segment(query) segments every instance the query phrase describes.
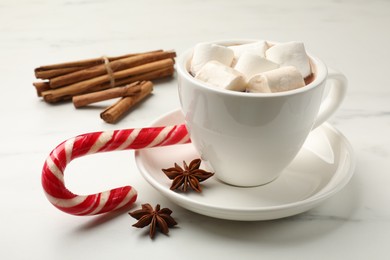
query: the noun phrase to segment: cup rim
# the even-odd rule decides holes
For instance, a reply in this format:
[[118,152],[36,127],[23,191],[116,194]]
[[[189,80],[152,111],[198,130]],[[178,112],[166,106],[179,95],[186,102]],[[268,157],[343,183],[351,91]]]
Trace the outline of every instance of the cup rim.
[[[327,68],[323,61],[317,57],[310,54],[310,52],[306,52],[314,66],[316,70],[316,75],[314,78],[314,80],[307,85],[303,87],[291,90],[281,92],[267,93],[250,93],[221,89],[210,85],[197,79],[191,75],[187,68],[187,66],[189,59],[192,55],[194,47],[193,47],[183,52],[177,59],[177,72],[181,75],[187,80],[196,85],[197,85],[206,90],[217,93],[232,96],[236,96],[249,98],[266,97],[286,96],[293,95],[304,92],[308,91],[320,85],[326,79],[327,75]],[[245,44],[254,42],[259,41],[263,41],[260,39],[235,39],[231,40],[225,40],[209,41],[204,43],[211,43],[228,46],[230,45]],[[266,40],[267,44],[268,43],[274,44],[279,42],[274,41],[270,41]]]

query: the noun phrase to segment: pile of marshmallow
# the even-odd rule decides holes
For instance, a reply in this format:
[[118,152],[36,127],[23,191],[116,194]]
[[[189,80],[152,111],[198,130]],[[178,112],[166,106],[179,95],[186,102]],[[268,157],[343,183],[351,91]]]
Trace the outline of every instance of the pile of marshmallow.
[[312,73],[309,58],[302,42],[291,42],[271,44],[263,40],[246,44],[230,46],[225,46],[209,43],[200,43],[195,46],[190,66],[190,73],[196,78],[208,84],[222,89],[245,92],[264,93],[271,93],[285,91],[299,88],[305,86],[305,78],[309,77]]

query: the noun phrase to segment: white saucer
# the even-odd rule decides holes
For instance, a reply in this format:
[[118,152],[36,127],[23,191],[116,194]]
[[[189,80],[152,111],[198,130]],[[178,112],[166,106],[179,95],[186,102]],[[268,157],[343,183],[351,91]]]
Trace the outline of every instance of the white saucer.
[[[144,178],[156,189],[169,199],[186,209],[205,215],[223,219],[252,221],[257,220],[268,220],[286,217],[307,211],[333,195],[345,186],[353,175],[355,164],[355,157],[351,145],[344,136],[329,124],[325,123],[310,134],[303,148],[294,160],[278,179],[266,185],[256,187],[246,188],[231,186],[220,182],[217,178],[213,177],[202,183],[203,189],[202,193],[190,192],[184,193],[170,190],[171,182],[160,169],[172,167],[176,161],[180,166],[183,160],[189,161],[199,157],[192,144],[178,145],[139,150],[135,154],[136,163]],[[154,126],[161,126],[184,123],[184,118],[180,111],[176,110],[161,117],[154,122]]]

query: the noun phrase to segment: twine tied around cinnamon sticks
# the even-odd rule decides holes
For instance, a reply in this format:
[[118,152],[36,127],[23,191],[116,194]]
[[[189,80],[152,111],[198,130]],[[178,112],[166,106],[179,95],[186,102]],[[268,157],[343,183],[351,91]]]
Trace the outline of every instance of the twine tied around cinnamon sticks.
[[110,81],[110,87],[115,87],[115,78],[113,74],[113,72],[110,65],[110,62],[107,56],[103,55],[105,56],[102,56],[102,58],[104,61],[105,68],[109,77]]
[[173,76],[174,70],[174,59],[177,54],[173,51],[169,51],[158,50],[142,53],[130,54],[114,57],[103,56],[99,58],[42,66],[35,69],[35,75],[37,79],[42,79],[43,81],[33,83],[37,91],[37,95],[50,104],[69,100],[73,100],[74,106],[77,108],[93,103],[113,98],[122,97],[119,101],[102,112],[101,118],[109,123],[116,123],[134,104],[138,103],[152,92],[153,87],[152,80]]

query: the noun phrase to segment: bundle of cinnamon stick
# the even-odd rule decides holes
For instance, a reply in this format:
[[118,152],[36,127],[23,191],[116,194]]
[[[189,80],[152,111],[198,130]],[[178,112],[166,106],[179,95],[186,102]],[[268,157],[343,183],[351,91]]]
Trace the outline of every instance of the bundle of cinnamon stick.
[[[137,103],[151,93],[154,85],[149,81],[152,80],[172,76],[174,72],[174,59],[177,54],[173,51],[169,51],[157,50],[149,52],[132,54],[114,57],[103,57],[99,58],[42,66],[35,69],[35,75],[37,79],[42,79],[42,81],[32,83],[37,91],[37,95],[47,102],[54,103],[73,99],[73,102],[76,108],[87,105],[91,103],[118,97],[122,97],[122,99],[102,113],[101,117],[107,122],[112,123],[116,122],[130,107]],[[118,114],[118,106],[121,114],[112,117],[105,114]]]

